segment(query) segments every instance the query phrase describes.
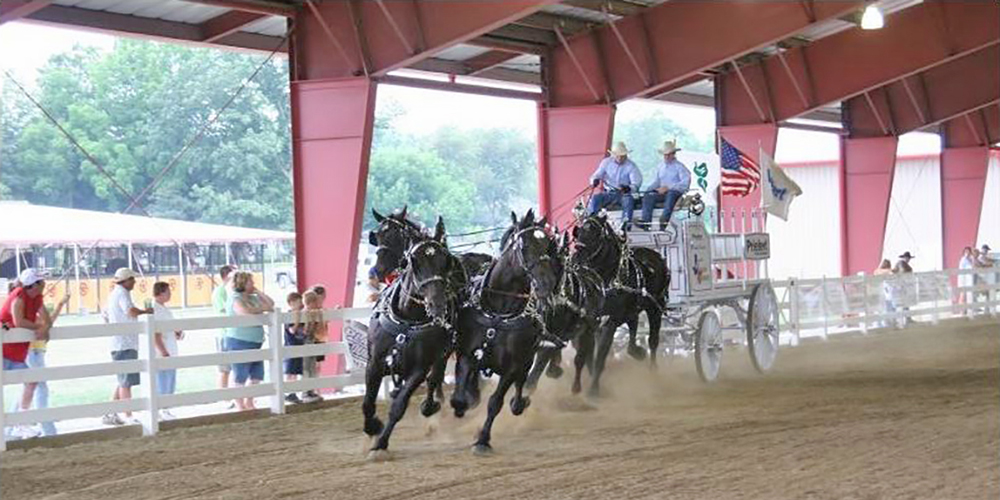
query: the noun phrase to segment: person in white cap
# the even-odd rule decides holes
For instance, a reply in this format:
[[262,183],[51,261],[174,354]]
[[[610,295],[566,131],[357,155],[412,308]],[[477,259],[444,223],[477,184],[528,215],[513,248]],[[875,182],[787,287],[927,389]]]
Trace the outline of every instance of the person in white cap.
[[[33,331],[37,340],[47,340],[53,322],[43,304],[45,283],[43,275],[33,268],[28,268],[21,272],[0,310],[0,324],[4,330],[14,328],[21,328]],[[4,343],[2,349],[3,371],[28,369],[27,360],[30,342],[14,342]],[[34,437],[39,434],[26,426],[21,426],[13,430],[12,435],[23,438]],[[19,404],[21,410],[30,410],[31,398],[26,395],[30,393],[26,390]]]
[[[137,322],[140,315],[153,314],[153,308],[140,309],[135,306],[130,295],[136,283],[136,273],[128,268],[119,268],[115,273],[114,278],[115,286],[109,297],[106,310],[108,323],[118,323]],[[138,360],[138,334],[115,335],[112,339],[111,357],[115,361]],[[118,383],[113,394],[113,400],[127,400],[132,398],[131,388],[141,383],[139,373],[118,374]],[[116,414],[107,414],[103,419],[103,423],[110,425],[122,425],[127,423]],[[125,412],[126,419],[132,420],[131,411]]]
[[624,221],[629,222],[633,219],[634,200],[631,194],[638,192],[642,182],[642,175],[638,167],[628,157],[629,151],[624,142],[617,142],[613,149],[609,150],[610,156],[602,160],[597,169],[590,178],[592,186],[597,187],[603,182],[605,191],[601,193],[595,193],[591,198],[587,214],[592,214],[601,209],[616,203],[620,203],[622,208]]
[[663,156],[663,160],[657,167],[656,177],[648,188],[642,199],[642,214],[638,225],[644,229],[648,229],[651,224],[653,211],[656,203],[664,202],[663,211],[659,219],[659,228],[662,232],[671,218],[672,212],[678,201],[690,189],[691,176],[690,172],[685,165],[676,159],[676,152],[681,150],[675,146],[677,141],[665,141],[663,148],[658,150]]

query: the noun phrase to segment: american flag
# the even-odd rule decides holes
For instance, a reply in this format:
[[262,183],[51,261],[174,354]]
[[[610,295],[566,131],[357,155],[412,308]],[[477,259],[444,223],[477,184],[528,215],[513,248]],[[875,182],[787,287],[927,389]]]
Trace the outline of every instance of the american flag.
[[744,197],[756,189],[760,181],[760,170],[758,166],[753,160],[730,144],[723,138],[721,144],[721,186],[722,194]]

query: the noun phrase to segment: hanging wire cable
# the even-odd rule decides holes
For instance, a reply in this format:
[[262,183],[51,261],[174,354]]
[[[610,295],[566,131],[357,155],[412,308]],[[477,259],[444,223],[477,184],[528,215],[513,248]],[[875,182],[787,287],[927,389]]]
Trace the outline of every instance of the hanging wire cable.
[[[203,136],[208,127],[212,125],[233,102],[236,98],[259,73],[287,41],[294,30],[294,26],[286,34],[275,48],[238,90],[201,130],[197,135],[186,143],[182,149],[160,173],[156,179],[138,197],[134,196],[119,183],[91,153],[83,147],[75,137],[11,74],[9,70],[4,69],[4,74],[32,104],[40,110],[45,118],[55,126],[60,132],[97,170],[101,175],[108,179],[115,191],[131,203],[124,213],[133,208],[137,208],[156,225],[163,230],[163,226],[140,203],[140,199],[155,187],[154,184],[173,168],[186,151]],[[74,258],[74,266],[77,265],[93,252],[103,240],[97,239],[78,259]],[[186,260],[186,251],[181,243],[164,231],[164,236],[180,249],[181,258]],[[53,283],[61,281],[68,276],[69,266],[64,264],[61,275]],[[129,262],[130,268],[134,262]]]

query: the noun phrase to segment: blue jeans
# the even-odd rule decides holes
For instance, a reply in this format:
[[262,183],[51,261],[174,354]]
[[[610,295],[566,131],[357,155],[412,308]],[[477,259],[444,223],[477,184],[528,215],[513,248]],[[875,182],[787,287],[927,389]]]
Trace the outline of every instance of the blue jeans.
[[172,369],[170,370],[161,370],[157,372],[158,393],[161,395],[171,395],[175,393],[176,385],[176,377],[177,369]]
[[666,194],[660,194],[655,191],[651,191],[644,194],[642,200],[642,222],[651,222],[655,205],[660,202],[664,202],[664,206],[663,211],[659,219],[662,222],[668,222],[671,218],[672,212],[677,203],[684,193],[679,191],[669,190]]
[[[33,402],[35,409],[45,409],[49,407],[49,388],[46,382],[39,382],[35,389],[33,397]],[[30,349],[26,360],[27,364],[30,368],[42,368],[46,367],[45,360],[46,351],[41,349]],[[44,436],[52,436],[57,434],[56,428],[53,422],[49,421],[41,424]]]
[[[264,368],[263,361],[253,361],[255,362],[237,363],[232,363],[232,370],[235,383],[239,385],[245,384],[248,379],[256,381],[262,381],[264,377]],[[261,348],[263,342],[250,342],[231,337],[225,337],[223,345],[224,351],[256,350]]]
[[588,214],[593,214],[602,208],[605,208],[615,203],[621,203],[624,221],[631,221],[633,215],[634,203],[634,198],[630,195],[624,195],[619,191],[613,190],[600,193],[595,193],[591,198],[588,210]]

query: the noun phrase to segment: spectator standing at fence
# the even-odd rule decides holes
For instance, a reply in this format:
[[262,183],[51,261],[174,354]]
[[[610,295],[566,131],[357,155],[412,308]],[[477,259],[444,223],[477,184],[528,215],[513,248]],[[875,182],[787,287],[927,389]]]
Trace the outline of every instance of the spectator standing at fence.
[[[990,269],[994,267],[996,262],[990,255],[991,249],[988,245],[983,244],[977,253],[975,267],[981,269]],[[996,283],[996,274],[988,272],[977,272],[978,284],[987,285],[992,285]],[[990,302],[991,298],[990,289],[985,289],[975,293],[975,294],[983,298],[983,302]],[[983,313],[989,313],[991,307],[987,305],[983,309]]]
[[[171,299],[172,294],[169,283],[160,281],[155,283],[153,287],[154,301],[153,305],[154,317],[155,321],[166,321],[175,319],[167,304]],[[179,355],[178,341],[183,338],[183,332],[179,330],[166,332],[159,329],[155,334],[154,347],[161,358],[173,357]],[[177,369],[162,369],[157,372],[158,393],[162,395],[171,395],[175,393]],[[175,418],[169,410],[165,409],[160,412],[162,419],[169,420]]]
[[[303,322],[301,317],[303,308],[302,294],[296,292],[292,292],[287,295],[286,301],[290,311],[293,315],[293,319],[291,323],[285,325],[284,330],[284,346],[297,346],[304,345],[306,336]],[[287,381],[297,381],[303,374],[303,358],[286,358],[284,361],[284,373]],[[293,392],[285,395],[285,401],[289,403],[302,403],[298,396]]]
[[[115,286],[109,297],[106,309],[107,321],[112,324],[137,322],[139,316],[153,313],[152,308],[140,309],[135,306],[130,293],[134,289],[136,282],[136,273],[128,268],[119,268],[114,275]],[[112,361],[128,361],[138,359],[138,350],[139,342],[137,333],[122,335],[117,335],[112,338],[111,353]],[[118,374],[118,384],[114,391],[112,399],[116,401],[121,400],[130,400],[132,396],[132,387],[140,384],[140,376],[138,372]],[[108,425],[122,425],[128,423],[136,423],[132,417],[132,411],[125,411],[125,421],[115,413],[105,415],[102,421]]]
[[[36,340],[47,340],[52,323],[52,319],[43,305],[43,295],[45,283],[42,274],[32,267],[22,271],[0,310],[0,323],[5,330],[11,328],[21,328],[33,331]],[[3,362],[3,370],[8,371],[28,368],[27,359],[31,342],[4,343],[2,348]],[[25,425],[13,429],[12,435],[25,438],[37,436],[37,432]],[[14,409],[26,410],[30,408],[31,398],[22,397],[20,401],[14,403]],[[27,386],[22,396],[27,394]]]
[[[213,312],[220,315],[228,315],[228,309],[229,297],[231,289],[231,278],[235,267],[228,265],[224,265],[219,270],[219,275],[222,283],[214,289],[212,295],[212,302]],[[219,380],[219,387],[225,390],[229,385],[230,374],[232,368],[230,364],[218,364]],[[224,352],[223,345],[225,335],[225,329],[220,329],[217,334],[215,344],[217,352]]]
[[[893,270],[893,273],[898,275],[911,274],[914,272],[909,262],[915,257],[908,251],[907,251],[900,255],[898,260]],[[905,312],[902,321],[904,327],[914,322],[906,313],[909,311],[909,307],[905,306],[901,309]]]
[[[229,299],[228,312],[229,316],[257,315],[273,311],[274,303],[270,297],[255,288],[252,274],[244,271],[236,271],[232,278],[232,294]],[[223,347],[226,352],[261,349],[264,339],[264,330],[262,325],[234,327],[227,328]],[[233,363],[232,368],[235,386],[242,387],[248,382],[252,385],[259,384],[264,378],[264,368],[263,361]],[[237,398],[236,403],[239,410],[255,409],[253,397]]]
[[[22,397],[22,407],[32,407],[32,402],[35,409],[45,409],[49,407],[49,388],[46,381],[34,383],[26,383]],[[45,358],[47,351],[48,340],[37,340],[30,343],[27,361],[29,368],[46,368]],[[55,309],[50,314],[50,327],[58,319],[70,300],[70,296],[67,292],[57,304]],[[54,422],[41,422],[42,436],[52,436],[58,434]]]
[[[882,283],[882,291],[884,307],[886,313],[894,313],[895,309],[893,301],[892,290],[892,284],[887,278],[893,274],[891,262],[887,259],[883,259],[880,264],[873,272],[873,276],[884,276]],[[883,328],[889,325],[889,321],[882,321],[878,324]]]
[[[302,294],[305,308],[305,345],[321,344],[327,342],[328,325],[323,318],[323,301],[325,297],[317,292],[317,288],[322,289],[321,287],[314,287]],[[323,361],[325,356],[307,356],[302,359],[303,378],[315,378],[318,374],[318,362]],[[311,403],[320,401],[323,399],[313,390],[307,390],[301,396],[302,402]]]
[[[973,247],[966,246],[963,250],[962,255],[959,261],[958,266],[959,270],[970,270],[975,267],[976,261]],[[972,286],[974,282],[974,278],[972,274],[959,274],[957,282],[959,288],[967,288]],[[968,291],[960,291],[958,295],[958,304],[967,306],[973,302],[972,292]],[[971,313],[968,307],[967,307],[962,310],[962,314],[967,316]]]

